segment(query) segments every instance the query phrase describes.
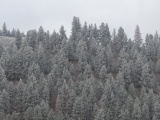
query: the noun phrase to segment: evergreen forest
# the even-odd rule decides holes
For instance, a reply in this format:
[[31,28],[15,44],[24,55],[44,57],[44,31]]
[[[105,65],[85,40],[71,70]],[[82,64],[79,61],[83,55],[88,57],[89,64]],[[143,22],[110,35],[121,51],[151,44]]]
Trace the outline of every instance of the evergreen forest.
[[4,39],[14,38],[13,42],[7,46],[0,42],[0,120],[160,120],[160,37],[157,31],[153,34],[146,34],[146,38],[142,38],[139,25],[135,26],[134,38],[132,39],[128,38],[122,26],[115,30],[111,31],[107,23],[102,22],[100,26],[93,24],[81,23],[79,17],[73,17],[70,37],[67,37],[65,28],[62,24],[59,31],[55,31],[52,33],[44,30],[41,25],[38,30],[28,30],[26,34],[25,34],[18,29],[8,30],[6,24],[4,23],[0,32],[0,40],[3,36]]

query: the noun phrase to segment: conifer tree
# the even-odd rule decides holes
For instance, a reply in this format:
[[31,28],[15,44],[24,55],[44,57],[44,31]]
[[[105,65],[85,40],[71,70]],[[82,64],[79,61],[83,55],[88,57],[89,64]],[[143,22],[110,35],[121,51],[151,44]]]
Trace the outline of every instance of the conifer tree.
[[149,108],[147,104],[143,104],[142,111],[142,120],[150,120],[149,113]]
[[100,39],[102,46],[106,47],[107,45],[110,41],[111,37],[108,25],[106,23],[106,26],[103,22],[100,27],[100,31],[99,29],[100,33]]
[[34,31],[31,31],[31,33],[30,37],[28,41],[30,47],[32,47],[33,51],[35,51],[37,38],[37,34],[36,30],[32,30]]
[[11,106],[10,105],[10,98],[8,94],[8,92],[6,92],[5,88],[2,92],[2,99],[1,97],[2,101],[1,99],[2,110],[3,109],[5,113],[9,113],[10,111]]
[[4,23],[2,27],[2,34],[3,36],[7,36],[7,28],[5,22]]
[[10,120],[20,120],[19,113],[13,112],[10,118]]
[[16,45],[18,50],[20,49],[22,42],[22,37],[20,32],[19,29],[16,31],[15,42]]
[[60,96],[58,95],[56,100],[55,111],[57,113],[61,112],[62,107],[62,103],[60,99]]
[[104,109],[102,108],[100,109],[99,110],[94,120],[104,120]]
[[159,58],[156,64],[156,71],[159,75],[160,73],[160,60]]
[[147,62],[143,67],[142,70],[142,77],[143,83],[148,93],[149,89],[153,88],[153,77],[151,73],[151,69],[150,71],[149,66]]
[[87,66],[87,60],[83,46],[82,47],[80,53],[78,64],[78,70],[81,72],[83,72],[85,69],[86,64]]
[[76,47],[76,44],[78,44],[79,40],[78,36],[81,34],[81,25],[80,21],[78,17],[73,17],[72,28],[71,32],[72,30],[71,35],[71,39],[70,39],[72,43],[73,47],[73,51],[75,51]]
[[142,114],[140,106],[140,102],[138,98],[136,98],[134,105],[134,109],[132,115],[132,119],[141,120],[142,118]]
[[71,90],[69,98],[67,101],[66,106],[67,113],[69,117],[72,117],[73,105],[73,104],[75,101],[76,95],[74,91],[75,90]]
[[134,84],[137,88],[137,86],[141,86],[142,84],[142,64],[143,66],[142,56],[139,54],[135,64],[135,75]]
[[75,120],[79,120],[81,115],[81,98],[80,97],[76,97],[75,102],[73,106],[73,119]]
[[139,26],[137,25],[135,30],[134,39],[135,42],[138,47],[138,50],[141,44],[142,44],[142,40]]
[[48,112],[47,120],[55,120],[55,116],[53,110],[54,109],[50,109],[49,114]]
[[121,47],[122,49],[124,44],[123,41],[125,35],[124,30],[121,26],[118,30],[117,37],[118,42],[117,45],[117,50],[120,51],[121,49]]
[[99,75],[100,79],[101,77],[102,83],[105,83],[107,78],[107,70],[105,66],[106,65],[103,65],[100,71]]
[[42,26],[41,25],[38,31],[37,40],[38,44],[40,41],[43,45],[44,44],[45,38],[45,36],[44,31]]
[[33,118],[33,108],[32,107],[28,107],[24,114],[23,118],[26,120],[29,120]]
[[82,91],[81,102],[81,119],[84,120],[90,119],[87,113],[90,111],[88,111],[89,107],[88,104],[87,95],[85,91]]

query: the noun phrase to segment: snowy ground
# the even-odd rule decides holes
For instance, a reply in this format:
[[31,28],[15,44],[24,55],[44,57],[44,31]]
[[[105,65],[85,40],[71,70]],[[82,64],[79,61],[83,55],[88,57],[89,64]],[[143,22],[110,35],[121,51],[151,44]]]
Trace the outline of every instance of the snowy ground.
[[1,43],[5,46],[7,46],[14,42],[15,40],[16,39],[12,37],[8,37],[0,36],[0,43]]

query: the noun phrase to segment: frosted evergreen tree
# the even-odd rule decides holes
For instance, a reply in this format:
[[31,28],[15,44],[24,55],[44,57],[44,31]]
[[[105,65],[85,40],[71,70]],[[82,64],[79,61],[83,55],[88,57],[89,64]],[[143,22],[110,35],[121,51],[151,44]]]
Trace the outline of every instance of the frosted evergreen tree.
[[61,112],[62,108],[62,103],[59,95],[58,95],[56,100],[55,111],[57,113]]
[[76,97],[75,102],[73,106],[73,119],[75,120],[79,120],[81,116],[81,98],[80,97]]
[[66,81],[68,83],[70,79],[72,79],[71,73],[67,70],[69,69],[64,69],[63,72],[63,77]]
[[28,41],[29,46],[32,47],[32,48],[34,52],[36,48],[37,34],[36,30],[32,30],[31,33],[30,37]]
[[55,116],[53,110],[54,109],[50,109],[49,114],[48,112],[47,120],[55,120]]
[[[92,36],[90,46],[90,53],[92,56],[96,56],[97,48],[97,44],[94,38]],[[93,59],[90,60],[93,61]]]
[[107,45],[106,52],[106,63],[107,71],[110,72],[111,72],[112,68],[112,66],[113,54],[111,48],[111,42]]
[[11,110],[14,108],[15,99],[17,97],[15,96],[16,92],[16,89],[13,83],[14,82],[9,82],[8,87],[7,85],[7,89],[8,95],[10,99],[10,103],[11,107],[10,106]]
[[16,108],[18,109],[15,109],[19,112],[23,112],[23,104],[24,106],[23,102],[24,100],[23,99],[24,85],[23,81],[20,79],[19,84],[18,82],[17,88],[16,101],[17,105]]
[[0,66],[0,83],[4,78],[5,80],[6,75],[5,77],[5,72],[1,65]]
[[7,28],[5,22],[4,23],[2,27],[2,34],[3,36],[7,36],[7,31],[8,33]]
[[38,44],[40,41],[43,45],[44,44],[45,38],[45,36],[44,31],[42,26],[41,25],[38,31],[37,40]]
[[86,56],[87,50],[86,42],[84,40],[80,40],[77,46],[76,51],[76,52],[79,57],[81,50],[82,48],[85,53]]
[[28,73],[28,69],[30,65],[31,65],[33,60],[34,60],[34,54],[32,50],[32,48],[27,45],[23,45],[25,46],[19,50],[17,56],[19,59],[18,59],[20,64],[19,64],[18,68],[19,66],[19,73],[20,73],[19,77],[21,78],[25,78],[29,75],[27,75]]
[[16,30],[13,28],[11,32],[11,37],[15,37],[16,33]]
[[123,74],[124,79],[125,83],[125,87],[128,91],[129,86],[131,82],[130,70],[129,65],[125,59],[123,61],[122,59],[122,63],[120,69],[120,70]]
[[78,69],[81,73],[82,72],[85,70],[85,66],[87,65],[87,60],[84,50],[83,45],[80,52],[80,54],[78,64]]
[[157,49],[157,59],[160,59],[160,45]]
[[5,49],[4,48],[3,44],[1,42],[0,44],[0,57],[2,57],[2,55]]
[[100,27],[100,31],[99,29],[100,35],[100,40],[102,44],[102,46],[106,47],[107,45],[110,41],[111,37],[108,25],[104,23],[102,23]]
[[136,46],[137,44],[138,50],[139,48],[140,47],[142,43],[142,39],[139,26],[137,25],[135,30],[134,39]]
[[129,66],[130,72],[131,82],[134,82],[134,79],[135,75],[134,77],[135,73],[135,68],[133,60],[130,60],[129,62]]
[[126,102],[126,106],[128,110],[128,114],[129,118],[131,118],[133,110],[134,103],[134,99],[129,95],[128,94]]
[[106,65],[103,65],[99,73],[99,77],[101,78],[103,84],[104,83],[105,83],[107,79],[107,70],[105,66]]
[[0,83],[0,89],[2,92],[5,88],[7,91],[7,87],[9,83],[6,79],[3,79]]
[[2,98],[1,102],[2,108],[3,109],[5,113],[9,113],[11,111],[10,108],[11,108],[10,103],[10,98],[8,94],[8,92],[6,92],[5,88],[2,92],[1,100]]
[[123,86],[120,86],[120,87],[117,94],[119,107],[120,107],[124,106],[122,105],[126,103],[125,102],[127,99],[127,93],[126,88],[125,90]]
[[100,109],[99,109],[97,114],[94,120],[104,120],[104,109],[102,108]]
[[73,104],[75,101],[76,95],[74,91],[75,90],[71,90],[69,98],[67,101],[66,106],[66,111],[69,117],[72,117]]
[[42,101],[40,103],[41,110],[42,118],[45,119],[47,118],[49,111],[49,107],[48,102],[45,102],[42,98]]
[[60,95],[61,101],[62,113],[66,113],[66,103],[69,98],[69,94],[70,94],[68,85],[64,79],[63,85],[61,91],[61,97]]
[[[56,33],[56,31],[55,31],[51,34],[49,43],[48,44],[50,45],[48,46],[50,50],[53,50],[53,52],[56,52],[56,46],[59,38],[59,34],[58,33]],[[49,43],[50,43],[50,44]]]
[[154,114],[154,109],[155,97],[152,89],[150,89],[148,94],[149,96],[149,104],[148,102],[149,109],[149,113],[150,119],[152,119]]
[[93,36],[96,41],[99,41],[99,31],[96,24],[95,24],[93,28],[92,33]]
[[48,81],[49,93],[50,97],[54,97],[53,96],[55,93],[54,94],[55,88],[54,84],[55,86],[57,82],[57,76],[55,74],[56,71],[57,73],[56,69],[51,69],[53,70],[49,73],[48,77]]
[[[144,103],[148,105],[149,101],[149,97],[147,93],[146,94],[146,90],[143,86],[143,93],[142,91],[140,98],[141,96],[141,100],[142,102],[141,107],[142,107]],[[142,96],[142,94],[143,94],[143,95]]]
[[147,93],[149,90],[149,89],[153,88],[153,77],[151,71],[150,71],[148,63],[147,63],[143,66],[142,71],[142,75],[143,85],[145,86]]
[[[49,94],[49,89],[48,84],[45,84],[44,88],[42,92],[42,98],[47,102],[48,102],[50,97]],[[45,82],[46,82],[46,81],[45,80]]]
[[[40,79],[40,69],[39,65],[34,62],[33,61],[28,70],[28,77],[31,76],[32,72],[33,73],[38,81]],[[38,82],[38,83],[39,83],[40,82]]]
[[44,48],[42,44],[43,43],[39,43],[38,53],[37,57],[37,61],[40,67],[40,71],[43,72],[46,70],[44,69],[45,67],[45,61],[46,63],[45,59]]
[[32,107],[28,107],[24,114],[23,118],[26,120],[29,120],[33,118],[33,108]]
[[135,75],[134,84],[136,87],[142,85],[142,67],[143,65],[142,56],[139,54],[135,64]]
[[160,60],[159,58],[156,64],[156,72],[160,74]]
[[106,53],[105,49],[101,47],[103,46],[99,45],[98,48],[96,55],[97,54],[95,58],[95,61],[94,66],[97,73],[99,73],[100,70],[103,65],[106,65],[106,57],[105,53]]
[[41,108],[39,105],[37,105],[34,107],[33,114],[33,119],[38,120],[43,120]]
[[96,85],[95,92],[96,97],[98,101],[100,100],[103,94],[103,83],[100,81],[98,81]]
[[79,41],[78,36],[79,35],[81,34],[81,25],[80,21],[78,17],[73,17],[72,27],[71,32],[71,38],[70,39],[72,43],[73,47],[73,51],[75,51],[76,47],[76,43],[77,45]]
[[142,120],[150,120],[149,113],[149,108],[147,104],[143,104],[142,111]]
[[65,32],[67,31],[64,30],[64,26],[61,26],[59,33],[60,33],[60,39],[63,40],[63,39],[67,39],[66,33]]
[[142,120],[142,114],[140,106],[140,102],[138,98],[136,98],[134,105],[134,107],[132,115],[132,119],[141,120]]
[[152,36],[151,34],[147,36],[146,39],[147,40],[146,43],[146,56],[149,61],[150,59],[154,61],[156,60],[156,53],[155,46],[153,40],[153,34]]
[[117,87],[119,88],[121,86],[125,87],[125,83],[123,75],[124,74],[120,71],[117,75],[116,81],[117,79],[116,83],[117,81]]
[[155,118],[159,119],[160,117],[160,98],[158,96],[158,98],[154,105],[154,112]]
[[121,26],[118,30],[117,37],[117,42],[118,40],[117,46],[117,50],[120,51],[120,50],[123,46],[124,42],[123,44],[123,40],[125,35],[124,30]]
[[3,120],[5,119],[5,113],[4,112],[0,112],[0,119]]
[[120,115],[118,116],[119,118],[117,119],[122,120],[128,120],[129,118],[129,113],[127,108],[126,110],[123,106],[120,111]]
[[[89,36],[88,25],[87,27],[87,23],[86,20],[82,28],[82,33],[83,39],[87,42],[85,43],[89,43],[87,41]],[[87,45],[88,47],[88,44]]]
[[19,113],[13,112],[10,118],[10,120],[20,120]]
[[90,111],[88,111],[89,107],[88,104],[87,95],[85,91],[82,91],[81,102],[81,119],[84,120],[85,120],[89,119],[89,117],[87,113]]
[[90,95],[89,93],[88,100],[89,101],[88,104],[89,102],[88,107],[88,113],[87,111],[88,114],[88,118],[91,120],[95,119],[94,118],[94,104],[96,101],[94,89],[92,85],[91,84],[89,91]]
[[130,84],[130,86],[128,90],[129,93],[132,97],[134,100],[136,97],[136,89],[134,88],[134,84],[132,84],[134,83]]
[[64,26],[61,26],[59,33],[59,39],[57,45],[58,43],[57,47],[60,48],[62,47],[63,42],[67,40],[67,37],[65,32],[67,31],[64,30]]
[[91,78],[92,71],[90,65],[88,63],[87,66],[85,68],[84,74],[84,78],[87,79]]
[[19,50],[22,43],[22,37],[20,32],[19,29],[16,31],[15,42],[16,45],[18,50]]

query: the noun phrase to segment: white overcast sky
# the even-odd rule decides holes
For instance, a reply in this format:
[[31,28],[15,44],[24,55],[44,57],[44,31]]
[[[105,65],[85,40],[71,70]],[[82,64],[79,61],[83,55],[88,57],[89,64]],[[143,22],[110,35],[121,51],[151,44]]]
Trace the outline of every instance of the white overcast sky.
[[114,28],[117,30],[121,26],[123,27],[129,38],[133,38],[134,34],[135,26],[138,24],[140,27],[141,32],[143,37],[148,33],[154,34],[156,30],[160,32],[160,0],[0,0],[0,25],[2,26],[3,22],[6,22],[7,28],[11,30],[13,28],[19,28],[21,31],[26,33],[30,29],[38,29],[41,24],[46,32],[47,29],[52,33],[54,29],[58,32],[61,25],[64,25],[66,32],[69,37],[71,30],[71,23],[74,15],[75,16],[79,17],[82,25],[83,25],[86,20],[88,24],[95,23],[99,26],[103,22],[108,23],[111,34]]

